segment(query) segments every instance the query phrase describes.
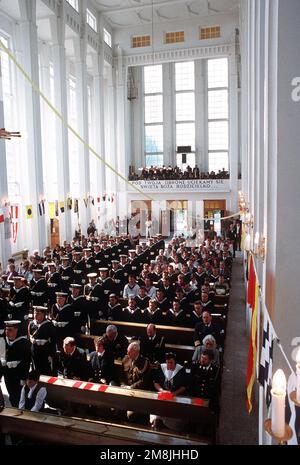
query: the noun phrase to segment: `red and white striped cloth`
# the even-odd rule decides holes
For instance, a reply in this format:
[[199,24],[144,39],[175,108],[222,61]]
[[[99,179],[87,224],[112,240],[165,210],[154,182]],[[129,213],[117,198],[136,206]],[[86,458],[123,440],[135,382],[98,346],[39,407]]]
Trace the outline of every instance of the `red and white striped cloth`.
[[[39,380],[48,384],[53,384],[53,385],[79,389],[87,391],[100,392],[107,392],[116,393],[116,389],[122,389],[123,392],[128,392],[119,387],[113,386],[88,382],[57,377],[51,377],[42,375]],[[176,401],[176,398],[173,393],[166,391],[157,393],[151,393],[154,399],[161,400]],[[192,404],[196,406],[204,406],[204,401],[200,398],[183,398],[191,402],[185,402]]]

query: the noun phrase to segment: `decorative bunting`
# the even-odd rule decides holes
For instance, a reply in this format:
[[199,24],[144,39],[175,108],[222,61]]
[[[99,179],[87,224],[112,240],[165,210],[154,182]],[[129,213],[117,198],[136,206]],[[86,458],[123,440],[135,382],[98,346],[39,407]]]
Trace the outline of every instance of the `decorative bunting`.
[[252,254],[250,260],[249,278],[248,282],[247,301],[249,305],[251,314],[251,322],[250,337],[248,355],[247,378],[247,405],[248,413],[250,414],[252,410],[252,393],[255,377],[256,366],[257,350],[257,318],[259,302],[259,285],[256,276],[255,270],[253,264]]
[[88,205],[88,198],[84,198],[83,201],[85,205],[86,209]]
[[74,212],[77,213],[79,212],[79,204],[78,199],[74,199]]
[[27,205],[26,208],[26,215],[27,219],[31,219],[33,218],[33,214],[32,205]]
[[55,202],[55,216],[59,216],[59,204],[57,199]]
[[72,210],[72,199],[70,196],[67,200],[67,208],[70,210]]
[[38,209],[40,216],[43,216],[45,213],[45,207],[44,202],[46,201],[42,200],[38,205]]
[[4,221],[4,215],[3,210],[4,209],[0,208],[0,223],[3,223]]
[[63,201],[59,202],[59,205],[61,213],[64,213],[65,207],[65,203],[66,202]]

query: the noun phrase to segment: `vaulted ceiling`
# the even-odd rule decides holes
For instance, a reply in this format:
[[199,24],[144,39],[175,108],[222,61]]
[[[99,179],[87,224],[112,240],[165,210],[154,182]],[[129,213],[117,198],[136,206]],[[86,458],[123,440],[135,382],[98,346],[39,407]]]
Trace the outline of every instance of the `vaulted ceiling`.
[[126,27],[156,23],[167,21],[182,20],[186,20],[197,17],[221,14],[234,13],[238,11],[240,0],[94,0],[97,8],[114,28]]

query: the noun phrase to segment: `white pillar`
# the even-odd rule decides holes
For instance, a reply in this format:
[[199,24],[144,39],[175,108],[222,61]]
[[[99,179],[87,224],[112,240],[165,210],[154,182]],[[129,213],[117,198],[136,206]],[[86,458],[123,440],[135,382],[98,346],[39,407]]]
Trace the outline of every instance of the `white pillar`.
[[[68,120],[67,90],[66,58],[65,44],[65,18],[64,1],[60,6],[60,17],[51,17],[52,41],[53,39],[52,51],[54,74],[54,105],[61,115],[66,123]],[[68,139],[68,130],[65,124],[58,118],[56,118],[56,140],[57,162],[58,201],[66,201],[70,194],[69,150]],[[64,240],[71,241],[73,234],[71,223],[71,219],[72,211],[68,209],[65,203],[65,211],[60,216],[59,221],[60,241],[62,244]]]
[[195,156],[195,161],[201,172],[202,171],[208,171],[208,120],[207,89],[207,75],[206,71],[207,67],[207,60],[195,60],[195,109],[196,107],[195,116],[195,146],[196,151]]
[[[27,137],[28,171],[29,171],[28,186],[28,203],[32,204],[33,208],[33,219],[31,219],[32,238],[31,245],[34,249],[36,247],[41,252],[47,243],[45,216],[38,215],[38,204],[44,197],[43,173],[41,131],[40,104],[40,98],[31,85],[26,82],[25,87],[25,105]],[[20,0],[19,4],[21,15],[25,20],[19,24],[21,44],[18,45],[22,50],[22,64],[34,83],[39,86],[38,44],[37,37],[36,14],[36,0]]]
[[[88,143],[89,142],[88,119],[88,107],[87,84],[86,55],[87,57],[87,42],[86,33],[83,33],[81,37],[74,38],[75,62],[76,91],[77,107],[77,129],[79,134],[84,141]],[[90,193],[90,167],[89,158],[90,156],[88,147],[78,140],[79,168],[80,178],[79,176],[81,207],[79,212],[80,214],[80,221],[82,233],[86,234],[87,227],[90,220],[90,204],[86,207],[82,199],[87,199]],[[83,27],[85,31],[85,25]]]
[[[8,217],[6,208],[4,204],[8,199],[8,191],[7,168],[6,159],[5,140],[0,138],[0,209],[2,209],[1,213],[3,213],[4,217]],[[2,222],[4,223],[0,223],[0,261],[2,265],[2,269],[4,272],[6,267],[7,261],[11,255],[11,243],[9,237],[5,238],[5,228],[7,222]],[[4,120],[3,93],[2,84],[1,58],[0,56],[0,126],[1,128],[5,127]]]
[[238,211],[238,150],[239,144],[238,121],[238,89],[237,70],[235,53],[232,51],[229,57],[229,98],[230,102],[229,113],[229,159],[230,181],[230,210],[233,214]]

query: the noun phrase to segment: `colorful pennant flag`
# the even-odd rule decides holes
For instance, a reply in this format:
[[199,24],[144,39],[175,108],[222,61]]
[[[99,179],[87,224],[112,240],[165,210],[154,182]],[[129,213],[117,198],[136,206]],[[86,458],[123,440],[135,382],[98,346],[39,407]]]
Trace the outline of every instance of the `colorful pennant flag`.
[[39,202],[38,206],[38,210],[40,215],[41,216],[45,214],[45,207],[44,202],[46,201],[42,200],[43,201]]
[[67,200],[67,208],[70,210],[72,210],[72,198],[69,197]]
[[84,198],[83,200],[86,208],[87,208],[88,204],[88,198]]
[[27,205],[26,208],[26,215],[27,219],[31,219],[33,218],[33,214],[32,205]]
[[255,377],[256,368],[257,348],[257,318],[259,302],[259,285],[257,281],[256,275],[253,263],[253,259],[252,254],[250,258],[249,278],[248,283],[247,298],[247,302],[249,305],[251,314],[251,318],[250,337],[248,355],[247,378],[247,405],[248,413],[250,414],[252,410],[252,393]]
[[59,202],[59,205],[61,213],[64,213],[65,207],[65,203],[66,202],[63,201]]
[[4,209],[0,208],[0,223],[3,223],[4,221],[4,215],[3,210]]
[[101,199],[100,197],[97,197],[97,202],[100,203]]
[[54,219],[55,217],[55,203],[53,202],[49,202],[49,215],[50,219]]
[[79,210],[79,206],[78,199],[74,199],[74,212],[77,213],[78,213]]

